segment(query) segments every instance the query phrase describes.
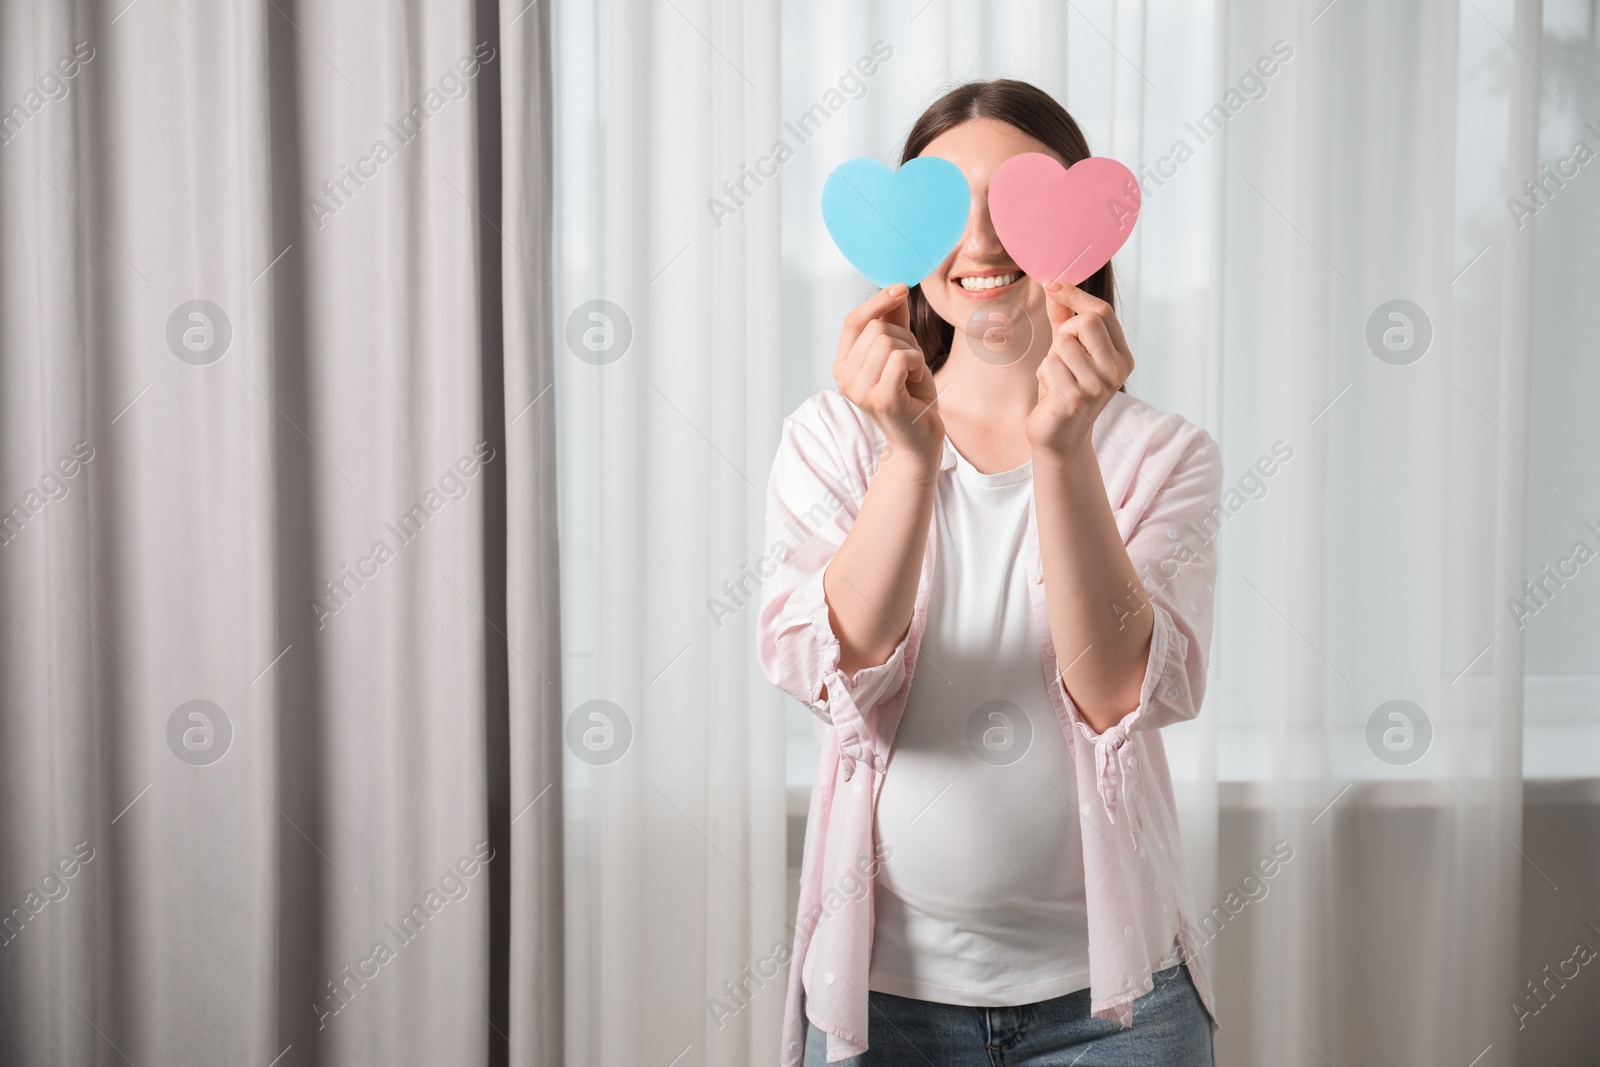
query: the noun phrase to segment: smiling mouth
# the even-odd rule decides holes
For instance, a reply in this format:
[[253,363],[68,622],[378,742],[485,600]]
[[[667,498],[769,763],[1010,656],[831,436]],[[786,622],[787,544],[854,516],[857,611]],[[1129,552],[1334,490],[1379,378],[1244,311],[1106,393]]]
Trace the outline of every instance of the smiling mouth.
[[1021,280],[1025,275],[1020,270],[1003,273],[988,275],[971,275],[960,277],[957,281],[961,288],[970,292],[983,292],[1007,287]]

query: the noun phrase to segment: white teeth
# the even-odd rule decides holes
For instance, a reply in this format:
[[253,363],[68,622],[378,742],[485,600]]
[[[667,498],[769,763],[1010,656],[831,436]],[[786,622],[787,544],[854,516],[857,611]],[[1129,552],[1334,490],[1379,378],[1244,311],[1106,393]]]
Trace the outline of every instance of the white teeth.
[[959,279],[959,283],[965,290],[981,290],[1002,287],[1015,282],[1020,276],[1020,272],[1013,272],[1005,274],[987,277],[964,277]]

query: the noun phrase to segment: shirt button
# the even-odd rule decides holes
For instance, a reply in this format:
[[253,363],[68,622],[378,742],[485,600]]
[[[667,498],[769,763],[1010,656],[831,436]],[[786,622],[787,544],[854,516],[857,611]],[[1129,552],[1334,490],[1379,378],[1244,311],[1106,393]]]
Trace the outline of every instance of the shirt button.
[[1167,691],[1167,697],[1170,699],[1177,699],[1179,692],[1176,686],[1170,686]]
[[1131,768],[1137,768],[1137,757],[1129,756],[1128,763]]
[[1125,927],[1125,936],[1129,938],[1133,938],[1133,931],[1131,926],[1127,926],[1129,927]]
[[825,983],[830,985],[834,983],[835,977],[833,973],[829,972],[824,977]]

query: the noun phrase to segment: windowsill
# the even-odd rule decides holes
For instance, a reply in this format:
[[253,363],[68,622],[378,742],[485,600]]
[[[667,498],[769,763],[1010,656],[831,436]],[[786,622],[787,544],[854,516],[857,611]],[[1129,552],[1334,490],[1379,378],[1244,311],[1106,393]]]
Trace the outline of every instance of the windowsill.
[[[1368,809],[1441,808],[1462,804],[1462,794],[1450,779],[1403,779],[1358,781],[1342,796],[1333,788],[1328,799],[1331,809],[1354,804]],[[1523,779],[1524,803],[1600,805],[1600,774],[1586,777]],[[1267,810],[1279,806],[1283,783],[1264,781],[1225,781],[1218,783],[1218,807],[1226,809]],[[1483,798],[1474,791],[1469,794],[1473,803],[1481,804]]]
[[[1353,801],[1365,807],[1396,808],[1434,808],[1460,803],[1461,795],[1448,780],[1422,779],[1397,779],[1382,781],[1370,780],[1358,782],[1333,805],[1342,806]],[[1586,777],[1526,779],[1523,784],[1525,801],[1552,804],[1589,804],[1600,806],[1600,774]],[[1260,781],[1224,781],[1218,783],[1218,806],[1227,809],[1267,810],[1278,806],[1281,783]],[[808,811],[811,793],[809,787],[791,785],[786,792],[787,816],[801,821],[801,830]]]

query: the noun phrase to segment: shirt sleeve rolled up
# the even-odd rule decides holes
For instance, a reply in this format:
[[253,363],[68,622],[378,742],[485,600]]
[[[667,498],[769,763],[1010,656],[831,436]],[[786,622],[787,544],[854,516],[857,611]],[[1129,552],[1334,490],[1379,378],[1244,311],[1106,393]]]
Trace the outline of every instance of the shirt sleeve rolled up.
[[860,716],[899,690],[904,682],[909,629],[884,663],[860,669],[848,677],[840,668],[841,645],[832,627],[823,587],[824,572],[853,526],[866,485],[844,473],[855,466],[846,462],[819,413],[816,397],[786,418],[768,484],[765,530],[770,562],[764,569],[757,627],[758,657],[767,680],[811,709],[824,721],[839,727],[857,727]]
[[1221,497],[1222,469],[1219,447],[1209,434],[1195,427],[1194,440],[1158,487],[1125,543],[1154,615],[1150,646],[1137,706],[1114,725],[1097,733],[1068,695],[1058,667],[1055,679],[1077,731],[1095,747],[1098,788],[1109,814],[1114,820],[1125,767],[1121,751],[1134,731],[1156,729],[1197,717],[1205,691],[1217,567],[1215,536],[1222,522]]

